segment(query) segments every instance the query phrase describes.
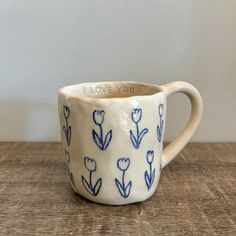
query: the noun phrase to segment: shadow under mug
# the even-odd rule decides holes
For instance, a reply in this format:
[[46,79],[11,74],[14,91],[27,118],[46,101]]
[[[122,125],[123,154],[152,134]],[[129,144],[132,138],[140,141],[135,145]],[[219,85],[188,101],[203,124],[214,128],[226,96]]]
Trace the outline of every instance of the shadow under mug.
[[[75,192],[92,201],[105,204],[120,205],[143,201],[147,199],[153,195],[157,187],[161,171],[181,150],[187,143],[195,131],[202,117],[203,105],[201,97],[196,88],[186,82],[178,81],[159,86],[151,84],[123,81],[110,82],[84,83],[65,87],[60,89],[58,99],[58,104],[63,150],[71,185]],[[192,109],[190,118],[187,124],[178,136],[163,150],[163,139],[165,127],[167,104],[167,97],[176,93],[183,93],[187,95],[191,102]]]

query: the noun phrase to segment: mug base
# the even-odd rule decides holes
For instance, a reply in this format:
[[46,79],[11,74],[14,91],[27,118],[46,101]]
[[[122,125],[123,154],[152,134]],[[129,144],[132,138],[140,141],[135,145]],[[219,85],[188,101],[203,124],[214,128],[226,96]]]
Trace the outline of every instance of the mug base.
[[152,191],[149,195],[141,198],[142,197],[134,197],[126,200],[125,202],[122,198],[121,202],[120,200],[115,201],[110,199],[103,199],[94,197],[86,196],[80,193],[76,190],[74,186],[72,186],[72,188],[74,191],[74,192],[87,201],[92,202],[98,204],[106,205],[111,206],[116,206],[129,205],[137,203],[140,203],[145,201],[151,198],[152,198],[156,191],[157,190]]

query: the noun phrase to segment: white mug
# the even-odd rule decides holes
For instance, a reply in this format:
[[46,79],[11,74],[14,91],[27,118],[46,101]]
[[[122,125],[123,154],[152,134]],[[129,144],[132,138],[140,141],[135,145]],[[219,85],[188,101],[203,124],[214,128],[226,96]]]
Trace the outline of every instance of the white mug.
[[[92,201],[104,204],[120,205],[143,201],[149,198],[154,194],[158,184],[161,171],[181,150],[187,143],[195,131],[202,117],[203,107],[201,96],[195,87],[186,82],[178,81],[159,86],[151,84],[123,81],[110,82],[84,83],[61,88],[59,92],[58,103],[63,149],[71,185],[75,192]],[[167,101],[168,96],[179,92],[187,95],[191,101],[192,109],[191,116],[187,124],[180,134],[163,150],[163,139],[166,119]]]

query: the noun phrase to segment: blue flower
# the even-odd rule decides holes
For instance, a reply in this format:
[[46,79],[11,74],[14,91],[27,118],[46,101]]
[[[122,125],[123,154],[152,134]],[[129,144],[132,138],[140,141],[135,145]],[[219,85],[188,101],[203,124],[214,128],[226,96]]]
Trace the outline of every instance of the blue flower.
[[163,114],[164,107],[163,104],[159,104],[159,110],[158,108],[159,116],[160,116],[164,115]]
[[149,150],[146,155],[146,159],[149,165],[149,170],[146,170],[144,173],[144,175],[145,181],[148,189],[149,191],[153,183],[154,182],[156,169],[155,168],[153,169],[152,165],[154,157],[154,152],[153,150]]
[[130,159],[128,158],[120,158],[119,160],[118,158],[117,165],[117,166],[120,170],[125,171],[127,170],[130,164]]
[[130,162],[130,160],[131,159],[123,157],[125,158],[119,158],[117,161],[117,166],[122,172],[122,176],[120,181],[118,178],[115,178],[115,180],[116,186],[118,190],[122,197],[127,198],[130,194],[131,189],[132,185],[132,181],[129,181],[126,185],[125,180],[125,174],[128,168],[129,168]]
[[105,111],[103,110],[95,110],[93,113],[93,119],[95,123],[95,124],[100,125],[103,123],[104,119]]
[[68,120],[70,115],[70,108],[68,106],[64,105],[63,108],[63,112],[65,120],[65,125],[63,125],[63,130],[65,134],[65,136],[67,143],[68,147],[70,145],[71,137],[71,126],[68,124]]
[[69,107],[64,105],[63,107],[63,111],[65,119],[68,119],[70,114],[70,110]]
[[162,117],[164,112],[164,106],[163,104],[159,104],[158,108],[158,112],[160,120],[158,125],[157,126],[157,137],[159,142],[163,141],[162,140],[163,132],[164,125],[164,121]]
[[89,172],[89,177],[88,181],[82,174],[81,178],[83,185],[87,192],[94,196],[97,196],[99,192],[102,185],[102,178],[97,179],[96,182],[94,182],[93,173],[94,172],[96,171],[96,161],[93,159],[88,157],[84,157],[84,164],[86,168]]
[[146,157],[148,163],[151,164],[153,161],[154,155],[154,151],[148,151]]
[[84,160],[84,164],[87,170],[93,172],[96,170],[96,161],[94,159],[87,157],[85,157]]
[[92,131],[92,136],[94,141],[99,148],[104,151],[105,150],[106,150],[109,145],[110,142],[112,138],[112,130],[108,131],[109,132],[105,134],[103,127],[104,118],[105,114],[105,111],[103,110],[94,110],[93,113],[93,118],[94,122],[98,127],[98,133],[94,128]]
[[135,124],[135,130],[130,130],[130,139],[133,145],[136,149],[138,149],[142,140],[144,136],[148,131],[148,128],[145,128],[141,130],[140,129],[139,123],[142,117],[142,109],[140,108],[136,108],[138,109],[133,109],[131,115],[132,119]]
[[138,109],[140,108],[136,109],[133,109],[132,114],[132,119],[134,123],[138,123],[141,119],[142,115],[142,109]]

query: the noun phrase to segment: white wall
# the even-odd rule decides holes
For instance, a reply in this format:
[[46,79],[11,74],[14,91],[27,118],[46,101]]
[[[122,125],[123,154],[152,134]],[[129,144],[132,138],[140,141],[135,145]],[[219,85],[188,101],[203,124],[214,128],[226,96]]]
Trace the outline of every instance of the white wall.
[[[133,80],[151,82],[159,84],[174,80],[184,80],[194,84],[200,91],[203,97],[205,105],[205,114],[201,125],[192,141],[236,141],[236,0],[228,0],[122,0],[116,1],[108,0],[0,0],[0,140],[59,140],[59,128],[57,116],[57,89],[65,85],[88,81],[117,80]],[[169,100],[169,107],[166,140],[172,139],[185,122],[189,111],[189,105],[186,98],[179,94]]]

